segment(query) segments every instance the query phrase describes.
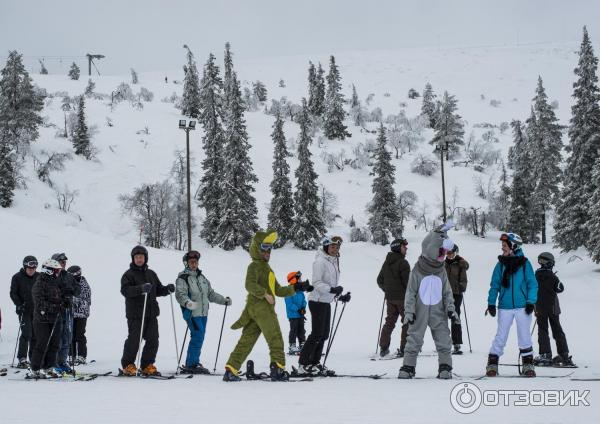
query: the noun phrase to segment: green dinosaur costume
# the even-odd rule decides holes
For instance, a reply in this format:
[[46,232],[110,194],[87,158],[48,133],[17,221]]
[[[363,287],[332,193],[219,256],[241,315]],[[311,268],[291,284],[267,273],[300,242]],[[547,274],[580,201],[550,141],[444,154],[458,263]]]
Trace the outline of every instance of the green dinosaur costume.
[[294,295],[295,291],[293,286],[282,287],[276,280],[275,275],[268,263],[263,257],[260,250],[260,244],[265,243],[273,244],[276,239],[276,233],[270,229],[265,232],[257,232],[252,240],[249,252],[253,260],[247,268],[245,287],[248,292],[245,308],[240,317],[231,327],[234,330],[242,328],[242,335],[227,362],[226,367],[237,373],[251,351],[261,333],[263,333],[270,351],[270,361],[285,367],[284,343],[274,305],[270,305],[264,297],[266,293],[279,297],[286,297]]

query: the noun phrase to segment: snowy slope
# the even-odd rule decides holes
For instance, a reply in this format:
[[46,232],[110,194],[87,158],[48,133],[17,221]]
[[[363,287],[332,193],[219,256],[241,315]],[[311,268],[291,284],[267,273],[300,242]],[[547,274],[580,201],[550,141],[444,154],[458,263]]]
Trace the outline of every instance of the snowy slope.
[[[117,198],[141,184],[166,179],[176,150],[184,147],[185,136],[177,127],[178,114],[171,104],[159,100],[182,89],[170,81],[181,78],[180,72],[140,74],[140,85],[153,91],[156,98],[139,112],[122,102],[112,113],[104,101],[87,102],[88,123],[99,128],[92,142],[99,148],[98,161],[90,163],[78,158],[68,162],[64,172],[50,175],[57,186],[80,190],[70,215],[57,211],[53,191],[35,177],[31,161],[23,169],[28,189],[17,191],[14,207],[0,211],[0,277],[5,295],[0,297],[3,320],[0,364],[10,364],[18,324],[8,295],[8,283],[24,255],[33,253],[41,260],[58,251],[65,251],[73,264],[81,265],[92,286],[93,304],[88,329],[90,357],[98,361],[89,370],[116,370],[126,332],[123,299],[119,292],[120,277],[128,266],[130,249],[137,240],[136,230],[128,218],[121,215]],[[593,422],[600,417],[596,394],[599,384],[547,379],[528,380],[508,379],[478,382],[481,388],[592,389],[591,408],[483,408],[472,416],[462,416],[450,409],[449,393],[458,381],[330,380],[276,386],[260,382],[227,385],[215,377],[197,377],[192,380],[158,381],[125,381],[109,378],[87,383],[20,382],[0,379],[0,407],[2,422],[31,422],[42,417],[48,422],[72,422],[85,414],[87,422],[143,420],[149,422],[192,419],[213,422],[435,422]],[[386,114],[399,112],[398,102],[405,102],[408,117],[418,114],[422,100],[410,100],[405,96],[411,86],[420,92],[428,80],[438,94],[445,89],[458,97],[460,114],[467,120],[466,136],[478,122],[497,124],[515,118],[526,119],[538,75],[542,75],[549,98],[559,100],[558,118],[567,123],[577,45],[560,45],[459,49],[416,49],[336,55],[347,96],[354,82],[362,100],[370,93],[376,93],[371,107],[380,106]],[[396,375],[401,361],[368,361],[375,348],[382,296],[374,281],[388,248],[365,243],[345,243],[341,253],[342,285],[354,295],[346,310],[328,365],[342,373],[387,373],[388,378]],[[567,263],[571,256],[554,251],[560,276],[567,288],[561,297],[564,326],[575,361],[582,365],[575,376],[599,375],[598,343],[590,329],[599,295],[597,266],[590,263],[584,252],[576,252],[584,260]],[[450,236],[461,245],[461,252],[471,263],[469,288],[465,299],[474,353],[455,358],[455,372],[460,375],[481,375],[495,328],[495,320],[483,316],[490,274],[499,252],[496,232],[481,240],[465,233],[453,231]],[[263,80],[267,85],[270,99],[285,96],[297,103],[306,92],[306,70],[309,59],[327,66],[328,57],[284,57],[277,60],[234,62],[242,81]],[[328,174],[315,142],[312,147],[320,182],[338,196],[340,218],[332,231],[347,237],[348,221],[353,214],[359,225],[367,222],[364,209],[371,196],[369,168]],[[209,248],[198,239],[195,244],[202,252],[201,267],[219,293],[231,296],[235,302],[227,314],[227,327],[239,316],[245,296],[243,281],[249,255],[240,249],[231,253]],[[259,179],[256,193],[261,225],[266,223],[272,155],[271,129],[273,118],[260,112],[246,114],[255,171]],[[409,172],[413,154],[393,162],[397,168],[396,190],[413,190],[430,205],[430,216],[436,215],[440,197],[439,174],[427,179]],[[157,365],[163,372],[175,371],[176,362],[169,299],[161,301],[160,331],[162,336]],[[309,276],[314,254],[287,247],[273,253],[272,266],[281,281],[287,272],[299,269]],[[460,206],[485,206],[473,191],[474,170],[450,167],[447,171],[447,194],[458,188]],[[181,267],[181,252],[150,250],[150,264],[164,283],[173,281]],[[68,91],[71,96],[82,93],[88,80],[70,81],[66,76],[33,76],[37,84],[51,92]],[[202,360],[212,370],[223,308],[212,307]],[[69,141],[53,137],[57,128],[44,128],[32,152],[44,150],[72,151]],[[217,369],[221,370],[240,333],[226,328]],[[110,94],[127,76],[94,77],[97,92]],[[415,263],[424,233],[408,226],[409,262]],[[348,142],[328,142],[327,150],[346,149],[371,137],[350,126],[353,136]],[[269,366],[266,345],[261,339],[251,356],[262,371]],[[63,116],[58,96],[43,112],[60,129]],[[436,357],[419,359],[418,376],[435,376],[437,369]],[[514,363],[518,351],[513,333],[503,360]],[[199,176],[201,130],[191,134]],[[551,246],[526,246],[526,253],[533,258]],[[284,335],[288,331],[282,299],[277,306]],[[176,307],[175,315],[180,344],[185,327]],[[286,136],[297,137],[298,125],[285,122]],[[498,134],[502,151],[507,152],[511,136]],[[431,339],[426,338],[425,353],[433,351]],[[563,370],[543,370],[539,374],[563,374]],[[499,108],[489,106],[490,98],[502,101]],[[280,77],[286,81],[287,88],[276,87]],[[432,149],[425,143],[419,151],[428,154]],[[106,127],[106,118],[111,117],[114,127]],[[206,54],[196,54],[200,66]],[[135,134],[147,126],[150,134]],[[292,170],[298,162],[290,158]],[[504,374],[517,372],[509,367]],[[35,408],[28,399],[36,399]]]

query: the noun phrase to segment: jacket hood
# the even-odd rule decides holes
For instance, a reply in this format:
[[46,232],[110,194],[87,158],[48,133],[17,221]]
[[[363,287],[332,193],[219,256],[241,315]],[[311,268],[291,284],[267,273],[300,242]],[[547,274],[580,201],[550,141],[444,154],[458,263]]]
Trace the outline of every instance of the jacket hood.
[[258,231],[252,239],[249,250],[250,255],[253,260],[257,260],[264,261],[260,252],[260,246],[268,237],[272,238],[274,235],[276,238],[276,231],[269,229],[265,231]]
[[397,262],[405,259],[405,255],[404,255],[399,252],[388,252],[386,258],[386,262],[390,263],[388,264],[393,264]]
[[316,254],[315,259],[321,258],[334,264],[336,263],[338,258],[333,256],[331,256],[326,253],[321,249],[318,249]]

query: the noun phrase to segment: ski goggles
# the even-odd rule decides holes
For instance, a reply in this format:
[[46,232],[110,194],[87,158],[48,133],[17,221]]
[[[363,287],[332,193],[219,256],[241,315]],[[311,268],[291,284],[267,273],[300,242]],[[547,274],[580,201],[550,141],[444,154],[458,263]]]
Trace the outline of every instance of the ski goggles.
[[79,270],[77,271],[73,272],[70,274],[76,277],[81,276],[82,273],[81,270]]
[[343,241],[343,239],[339,236],[333,236],[331,239],[331,244],[341,245]]
[[38,262],[36,261],[27,261],[29,262],[24,262],[24,267],[27,268],[37,268],[38,266]]
[[201,254],[197,251],[189,251],[187,255],[187,260],[194,259],[198,260],[201,258]]
[[264,252],[267,252],[272,250],[273,246],[273,244],[271,243],[261,243],[259,246],[260,250]]

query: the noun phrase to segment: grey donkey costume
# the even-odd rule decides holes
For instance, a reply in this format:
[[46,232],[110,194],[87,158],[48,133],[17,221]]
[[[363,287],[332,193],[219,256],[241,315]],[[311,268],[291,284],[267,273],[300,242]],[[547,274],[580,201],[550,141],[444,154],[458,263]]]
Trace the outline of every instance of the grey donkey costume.
[[449,223],[441,226],[428,233],[422,243],[422,253],[410,274],[405,300],[405,323],[409,323],[408,334],[403,366],[400,370],[398,378],[414,378],[417,358],[423,344],[423,339],[426,329],[430,327],[438,354],[439,369],[438,378],[451,378],[452,362],[451,350],[452,344],[448,322],[449,317],[455,321],[459,319],[455,311],[453,292],[445,270],[444,263],[446,251],[451,250],[454,243],[447,237],[447,232],[453,225]]

